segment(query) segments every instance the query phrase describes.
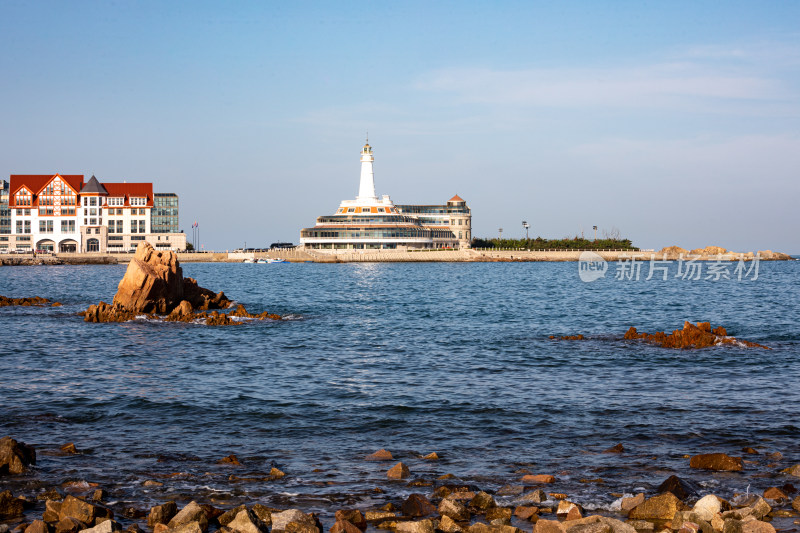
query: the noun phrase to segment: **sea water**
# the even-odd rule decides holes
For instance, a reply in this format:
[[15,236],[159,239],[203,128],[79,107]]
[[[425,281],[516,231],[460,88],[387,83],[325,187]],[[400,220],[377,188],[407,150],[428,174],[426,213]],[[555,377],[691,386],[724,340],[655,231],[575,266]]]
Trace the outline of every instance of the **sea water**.
[[[86,324],[77,313],[100,300],[111,301],[126,266],[3,267],[0,271],[0,294],[17,297],[39,295],[64,303],[62,307],[12,307],[0,309],[0,433],[36,446],[39,462],[29,474],[2,482],[15,492],[29,494],[71,482],[104,488],[117,505],[143,508],[169,500],[209,502],[221,507],[258,502],[280,508],[297,507],[327,515],[342,507],[376,508],[415,492],[430,493],[439,476],[453,473],[455,482],[490,491],[517,484],[524,473],[553,474],[558,480],[549,487],[590,508],[609,506],[621,493],[652,490],[672,473],[696,483],[700,493],[712,492],[727,497],[793,481],[778,470],[800,462],[800,261],[760,263],[757,277],[682,278],[673,262],[666,279],[615,275],[613,262],[604,279],[582,283],[576,263],[184,264],[184,273],[215,292],[221,290],[252,312],[271,311],[291,319],[222,327],[140,320],[119,324]],[[685,320],[726,326],[729,334],[769,346],[770,350],[724,346],[700,350],[669,350],[621,338],[630,325],[648,332],[681,328]],[[718,473],[690,470],[688,455],[717,452],[740,455],[743,447],[755,447],[759,455],[746,455],[744,472]],[[412,470],[409,480],[390,482],[385,473],[394,463],[366,462],[364,456],[384,447]],[[72,441],[83,454],[63,455],[58,447]],[[584,334],[586,340],[553,340],[550,336]],[[267,479],[272,466],[287,474],[280,481]],[[233,453],[243,465],[216,464]],[[621,442],[623,454],[601,453]],[[437,451],[438,462],[420,458]]]

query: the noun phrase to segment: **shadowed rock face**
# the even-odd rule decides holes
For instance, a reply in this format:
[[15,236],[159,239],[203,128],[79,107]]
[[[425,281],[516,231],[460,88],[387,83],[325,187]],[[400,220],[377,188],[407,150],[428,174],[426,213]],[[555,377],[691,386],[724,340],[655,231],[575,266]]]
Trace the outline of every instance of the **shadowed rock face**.
[[157,251],[149,243],[141,242],[120,283],[111,305],[104,302],[89,307],[83,314],[86,322],[122,322],[134,319],[137,315],[164,316],[167,321],[191,322],[202,318],[207,325],[232,325],[244,323],[233,319],[238,318],[281,320],[281,316],[268,313],[250,314],[241,306],[229,314],[216,311],[230,307],[231,303],[223,292],[215,293],[198,285],[196,279],[184,278],[176,254],[171,251]]
[[702,322],[695,325],[686,321],[682,330],[674,330],[670,335],[663,332],[657,332],[653,334],[645,333],[639,333],[635,327],[631,327],[625,334],[624,339],[642,339],[646,341],[666,348],[681,349],[691,349],[704,348],[722,344],[726,344],[770,349],[766,346],[728,336],[724,327],[720,326],[712,330],[709,322]]

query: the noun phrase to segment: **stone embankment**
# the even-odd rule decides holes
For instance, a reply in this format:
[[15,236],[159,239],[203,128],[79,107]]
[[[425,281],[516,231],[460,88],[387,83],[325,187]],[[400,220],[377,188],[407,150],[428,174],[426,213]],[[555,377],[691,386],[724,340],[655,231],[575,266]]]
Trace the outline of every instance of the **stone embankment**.
[[[552,489],[560,481],[555,474],[521,472],[517,482],[502,487],[493,493],[455,479],[452,475],[439,476],[434,482],[419,477],[406,481],[412,474],[408,466],[401,461],[386,470],[386,486],[406,487],[394,500],[380,506],[363,500],[359,508],[344,506],[333,511],[324,524],[319,515],[296,508],[280,508],[264,505],[246,497],[246,503],[229,502],[227,506],[190,499],[180,507],[174,499],[144,507],[129,499],[107,494],[101,486],[86,485],[83,497],[52,488],[33,494],[13,494],[9,489],[0,493],[0,533],[111,533],[124,530],[131,533],[206,533],[213,530],[225,533],[318,533],[360,533],[381,530],[397,533],[771,533],[794,530],[789,526],[800,524],[800,499],[793,484],[800,481],[800,463],[773,473],[782,486],[770,486],[759,495],[748,491],[728,500],[712,493],[702,494],[698,485],[671,474],[656,490],[634,494],[612,493],[618,499],[601,514],[583,507],[578,499]],[[25,471],[35,463],[35,449],[7,437],[0,439],[0,475],[36,475]],[[718,472],[728,474],[742,472],[747,462],[741,457],[718,453],[687,456],[689,469],[708,473],[709,480]],[[364,458],[368,461],[387,461],[387,468],[395,459],[390,451],[381,450]],[[275,468],[259,482],[272,482],[283,479],[286,474]],[[219,461],[237,468],[242,465],[233,455]],[[622,454],[625,448],[620,444],[603,453]],[[440,460],[434,452],[417,460],[427,462]],[[144,485],[156,489],[165,483],[153,481]],[[743,453],[758,454],[753,448],[743,448]],[[378,486],[374,494],[386,492]]]
[[243,323],[234,318],[263,319],[279,320],[281,316],[268,313],[255,315],[248,313],[241,304],[233,312],[225,313],[217,310],[228,309],[232,303],[223,292],[215,293],[198,285],[193,278],[184,278],[176,253],[169,251],[157,251],[148,243],[142,241],[128,267],[111,304],[103,302],[89,307],[83,314],[86,322],[122,322],[134,319],[139,314],[171,321],[191,322],[201,320],[208,325],[233,325]]
[[[240,262],[259,259],[280,258],[290,262],[338,263],[347,262],[575,262],[580,260],[583,250],[512,250],[490,249],[440,250],[407,251],[403,250],[361,251],[331,251],[290,249],[264,252],[213,252],[179,253],[175,256],[182,262]],[[752,261],[757,255],[760,261],[792,260],[789,255],[768,250],[756,252],[738,253],[714,246],[690,250],[671,245],[659,251],[651,250],[599,250],[593,251],[608,262],[629,259],[648,260],[652,257],[657,260],[740,261]],[[134,254],[63,254],[32,256],[0,255],[0,265],[94,264],[108,264],[127,263],[133,260]]]

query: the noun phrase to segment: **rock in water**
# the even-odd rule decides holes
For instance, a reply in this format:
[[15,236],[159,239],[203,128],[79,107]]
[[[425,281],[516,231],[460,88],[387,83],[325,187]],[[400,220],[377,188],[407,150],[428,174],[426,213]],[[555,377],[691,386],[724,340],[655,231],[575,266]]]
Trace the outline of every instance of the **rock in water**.
[[239,317],[262,320],[281,320],[281,316],[265,312],[255,315],[248,313],[242,305],[229,314],[214,311],[210,313],[194,311],[206,311],[229,308],[232,303],[223,292],[215,293],[198,285],[196,280],[184,277],[175,253],[171,251],[157,251],[148,243],[141,241],[118,288],[111,305],[104,302],[89,307],[83,314],[85,322],[124,322],[134,319],[138,314],[159,315],[164,316],[167,321],[190,322],[201,319],[208,325],[234,325],[243,323],[230,317]]
[[175,253],[171,251],[156,251],[149,243],[141,242],[138,246],[135,254],[130,263],[114,297],[113,304],[135,312],[167,314],[183,299],[183,275]]
[[709,322],[701,322],[696,325],[686,321],[682,330],[678,329],[669,334],[662,332],[657,332],[653,334],[645,333],[639,333],[635,327],[630,327],[623,337],[628,340],[642,339],[648,342],[665,348],[682,349],[690,349],[705,348],[718,345],[732,345],[770,349],[769,347],[748,341],[727,336],[727,332],[724,327],[718,327],[712,330]]
[[25,471],[26,466],[36,464],[36,453],[34,448],[25,444],[24,442],[19,442],[8,436],[0,438],[0,475],[7,474],[19,474]]
[[198,286],[196,279],[184,278],[175,251],[157,251],[148,242],[140,242],[114,297],[112,306],[133,313],[145,313],[168,314],[186,299],[194,309],[221,309],[229,306],[230,302],[222,292],[216,294],[209,290]]
[[411,474],[407,466],[401,462],[399,462],[393,467],[387,471],[387,477],[391,479],[404,479],[406,478]]
[[696,469],[703,469],[719,471],[741,471],[743,468],[743,461],[741,457],[732,457],[722,453],[714,453],[710,454],[703,454],[692,456],[690,460],[690,467]]
[[23,515],[24,501],[14,497],[10,491],[6,490],[0,493],[0,520],[5,520],[17,517]]

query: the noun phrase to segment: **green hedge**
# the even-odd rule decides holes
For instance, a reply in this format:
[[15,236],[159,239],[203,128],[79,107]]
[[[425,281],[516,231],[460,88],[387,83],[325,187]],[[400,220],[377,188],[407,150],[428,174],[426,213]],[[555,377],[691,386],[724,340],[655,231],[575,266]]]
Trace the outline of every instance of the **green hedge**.
[[627,239],[605,239],[593,240],[576,237],[571,239],[546,239],[538,237],[534,239],[496,239],[474,238],[471,243],[473,248],[517,248],[534,250],[545,249],[581,250],[592,249],[623,249],[635,251],[639,249],[633,246],[631,240]]

